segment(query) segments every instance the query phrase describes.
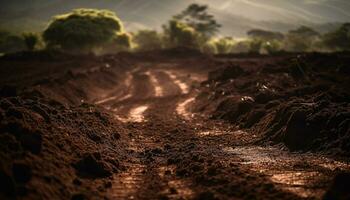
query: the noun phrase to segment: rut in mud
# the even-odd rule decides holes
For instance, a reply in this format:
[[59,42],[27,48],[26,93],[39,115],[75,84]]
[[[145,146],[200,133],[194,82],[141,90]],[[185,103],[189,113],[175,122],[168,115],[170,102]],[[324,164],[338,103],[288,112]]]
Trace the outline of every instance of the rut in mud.
[[207,78],[201,74],[172,65],[156,64],[140,65],[127,73],[121,87],[125,89],[120,95],[114,92],[103,94],[104,98],[97,99],[96,103],[108,110],[119,120],[125,123],[130,132],[128,136],[128,148],[131,158],[125,162],[126,170],[113,176],[112,187],[107,193],[113,199],[216,199],[240,198],[247,199],[286,199],[321,198],[329,184],[336,168],[349,169],[349,165],[315,154],[290,153],[277,147],[259,147],[249,143],[255,136],[221,121],[209,120],[205,117],[191,112],[191,107],[197,94],[196,85]]

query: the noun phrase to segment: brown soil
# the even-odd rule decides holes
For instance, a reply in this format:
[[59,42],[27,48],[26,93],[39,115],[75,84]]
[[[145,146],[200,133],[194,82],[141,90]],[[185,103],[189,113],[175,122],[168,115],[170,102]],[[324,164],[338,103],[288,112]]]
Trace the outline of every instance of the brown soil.
[[[233,87],[234,83],[245,85],[243,81],[255,81],[262,77],[275,83],[281,88],[285,87],[281,82],[285,81],[295,87],[289,79],[274,77],[275,72],[263,72],[268,64],[275,66],[290,56],[249,58],[211,58],[192,51],[176,50],[135,54],[122,54],[102,57],[57,55],[43,61],[49,55],[12,55],[1,60],[0,143],[0,198],[13,199],[320,199],[331,185],[331,181],[337,173],[349,171],[349,164],[343,159],[327,156],[323,153],[294,153],[279,145],[265,145],[267,141],[288,145],[266,134],[261,124],[268,124],[268,114],[258,112],[260,107],[256,105],[256,96],[252,97],[252,89],[244,92]],[[336,195],[347,193],[338,186],[346,184],[346,173],[341,173],[326,196],[331,199]],[[261,105],[277,108],[282,103],[271,105],[270,95],[261,97]],[[247,124],[238,113],[251,113],[253,119]],[[347,109],[334,106],[333,110]],[[207,73],[213,70],[217,72],[210,73],[207,81]],[[298,86],[307,85],[301,81]],[[230,66],[222,71],[222,66]],[[324,139],[322,144],[329,144]]]

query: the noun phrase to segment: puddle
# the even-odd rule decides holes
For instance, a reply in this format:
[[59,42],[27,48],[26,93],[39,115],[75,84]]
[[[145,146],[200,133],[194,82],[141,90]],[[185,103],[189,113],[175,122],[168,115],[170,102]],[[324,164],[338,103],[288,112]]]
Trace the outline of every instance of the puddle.
[[194,98],[190,98],[178,104],[176,110],[177,114],[183,117],[184,119],[189,120],[192,116],[193,114],[192,113],[187,111],[186,107],[196,99]]

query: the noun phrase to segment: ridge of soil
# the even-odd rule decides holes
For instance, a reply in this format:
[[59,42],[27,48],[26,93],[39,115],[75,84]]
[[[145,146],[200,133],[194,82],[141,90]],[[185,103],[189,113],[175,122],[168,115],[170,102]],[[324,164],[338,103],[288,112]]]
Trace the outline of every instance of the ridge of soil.
[[348,87],[350,83],[350,68],[348,64],[350,60],[350,54],[346,53],[322,54],[313,53],[290,56],[286,58],[273,60],[269,57],[255,61],[248,62],[243,59],[239,61],[225,61],[222,68],[209,73],[209,79],[202,84],[202,92],[197,98],[196,110],[205,111],[215,119],[224,119],[240,127],[258,135],[257,143],[277,144],[282,143],[289,149],[293,151],[320,151],[339,156],[350,157],[349,141],[350,143],[350,93]]

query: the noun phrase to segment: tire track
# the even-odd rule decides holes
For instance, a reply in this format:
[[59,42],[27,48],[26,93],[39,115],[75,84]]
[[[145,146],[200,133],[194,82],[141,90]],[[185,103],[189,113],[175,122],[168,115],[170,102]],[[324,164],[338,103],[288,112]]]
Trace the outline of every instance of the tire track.
[[160,97],[164,96],[164,93],[163,88],[160,83],[156,77],[153,73],[154,72],[149,71],[148,70],[145,74],[149,76],[150,78],[150,80],[154,88],[155,92],[155,97]]
[[[293,157],[293,154],[284,154],[277,150],[258,147],[247,147],[247,143],[256,136],[214,121],[206,121],[192,116],[190,110],[191,104],[195,99],[195,90],[190,90],[190,83],[197,81],[198,77],[183,76],[187,72],[169,68],[165,69],[155,66],[144,66],[139,70],[132,73],[133,79],[131,83],[132,91],[125,99],[121,97],[102,104],[105,105],[111,104],[117,117],[131,127],[129,142],[129,148],[132,159],[124,162],[127,170],[114,176],[110,195],[111,199],[193,199],[203,190],[211,191],[216,190],[215,186],[226,187],[226,185],[216,185],[212,187],[205,185],[207,178],[201,186],[197,181],[199,177],[190,172],[184,176],[177,175],[178,169],[184,168],[188,171],[191,167],[204,167],[200,173],[207,173],[210,166],[201,165],[205,163],[221,163],[212,176],[218,175],[223,171],[219,179],[224,183],[233,184],[235,190],[238,186],[234,183],[239,183],[239,190],[250,193],[252,188],[251,183],[263,183],[263,186],[253,186],[260,190],[276,192],[280,195],[292,195],[292,199],[313,198],[321,198],[324,187],[312,183],[330,174],[338,167],[344,169],[344,165],[336,164],[331,161],[327,162],[322,158],[316,158],[317,162],[303,162],[311,157]],[[203,162],[199,160],[195,166],[191,166],[191,162],[183,164],[187,155],[197,159],[203,158]],[[169,158],[175,160],[182,156],[182,161],[168,164]],[[240,179],[244,179],[244,182],[236,182]],[[218,188],[216,194],[220,193]]]
[[177,84],[180,89],[181,89],[181,93],[184,94],[188,94],[190,90],[189,91],[189,86],[184,82],[179,79],[175,74],[174,72],[168,70],[164,72],[172,79],[172,81],[176,84]]
[[152,81],[149,73],[145,73],[140,70],[133,74],[133,79],[132,86],[133,90],[132,93],[127,96],[112,104],[111,106],[117,119],[123,122],[136,122],[140,123],[146,121],[144,114],[149,106],[145,101],[150,98],[154,97],[155,93],[155,89],[152,86]]
[[126,77],[122,84],[111,94],[109,95],[105,95],[108,96],[104,98],[94,102],[98,105],[109,104],[110,102],[117,101],[121,101],[130,97],[129,91],[132,90],[132,86],[131,81],[132,83],[133,77],[132,75],[129,71],[126,75]]

